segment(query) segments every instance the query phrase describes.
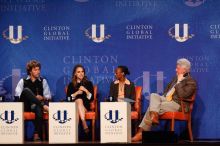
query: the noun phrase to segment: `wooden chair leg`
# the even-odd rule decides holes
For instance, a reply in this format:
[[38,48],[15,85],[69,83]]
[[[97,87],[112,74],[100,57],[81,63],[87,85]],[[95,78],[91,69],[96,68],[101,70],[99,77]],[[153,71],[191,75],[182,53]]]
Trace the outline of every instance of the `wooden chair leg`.
[[138,131],[138,126],[136,125],[135,129],[135,133],[139,132]]
[[49,139],[48,136],[49,127],[49,123],[47,119],[46,121],[44,118],[43,123],[43,128],[42,126],[43,134],[43,140],[46,141]]
[[135,119],[133,119],[132,122],[132,126],[135,126],[133,127],[135,128],[132,127],[132,130],[134,130],[136,134],[138,130],[138,127],[137,122],[139,122]]
[[46,133],[47,134],[46,137],[47,142],[49,139],[49,120],[48,118],[46,125],[47,126]]
[[94,143],[95,139],[95,119],[92,119],[92,140]]
[[171,123],[170,128],[171,131],[174,131],[175,121],[174,119],[171,119]]
[[44,120],[43,122],[42,131],[43,135],[43,139],[45,142],[46,138],[46,125]]
[[188,130],[190,141],[193,141],[193,137],[191,124],[191,120],[189,120],[188,123]]

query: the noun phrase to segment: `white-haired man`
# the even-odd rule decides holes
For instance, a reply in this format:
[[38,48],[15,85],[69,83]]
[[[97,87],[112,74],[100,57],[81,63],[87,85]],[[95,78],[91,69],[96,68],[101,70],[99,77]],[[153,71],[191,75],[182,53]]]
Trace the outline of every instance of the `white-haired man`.
[[[190,75],[190,71],[191,65],[190,61],[184,58],[182,58],[177,60],[176,71],[176,75],[171,82],[170,82],[165,90],[163,95],[161,97],[159,94],[153,93],[150,95],[149,106],[139,126],[139,129],[135,136],[132,139],[133,142],[140,141],[142,140],[142,131],[150,131],[151,129],[152,124],[159,124],[159,115],[169,111],[178,111],[180,108],[180,102],[179,98],[190,98],[195,92],[197,87],[196,86],[196,82]],[[186,105],[186,109],[184,110],[189,110],[188,105]]]

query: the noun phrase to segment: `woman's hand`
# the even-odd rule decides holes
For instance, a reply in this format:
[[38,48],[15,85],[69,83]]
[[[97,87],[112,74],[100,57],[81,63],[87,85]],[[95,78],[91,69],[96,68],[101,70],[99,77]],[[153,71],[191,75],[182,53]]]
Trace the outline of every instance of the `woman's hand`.
[[79,90],[77,91],[77,95],[79,95],[83,94],[83,91]]
[[88,91],[84,86],[80,86],[79,89],[80,90],[85,92],[89,92]]
[[78,94],[79,95],[83,94],[83,91],[79,90],[74,93],[70,95],[75,98]]
[[79,90],[84,91],[87,95],[91,93],[83,86],[80,86]]

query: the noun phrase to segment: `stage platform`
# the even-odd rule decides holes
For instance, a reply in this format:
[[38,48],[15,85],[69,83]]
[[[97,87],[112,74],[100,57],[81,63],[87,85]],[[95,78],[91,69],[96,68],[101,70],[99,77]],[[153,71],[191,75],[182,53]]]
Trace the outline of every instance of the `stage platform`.
[[[36,146],[51,145],[72,145],[76,146],[81,145],[85,146],[92,145],[104,145],[102,146],[112,145],[116,146],[117,145],[125,145],[129,146],[129,145],[133,146],[137,145],[139,146],[144,145],[151,146],[149,145],[156,146],[188,146],[199,145],[203,146],[212,145],[220,145],[220,140],[196,140],[192,142],[185,140],[181,141],[176,142],[178,143],[147,143],[143,144],[142,142],[132,143],[100,143],[99,141],[93,142],[91,141],[87,142],[83,142],[68,144],[49,144],[49,142],[48,141],[38,142],[26,142],[23,144],[7,144],[7,146],[22,145],[32,145]],[[0,145],[2,145],[1,143]]]

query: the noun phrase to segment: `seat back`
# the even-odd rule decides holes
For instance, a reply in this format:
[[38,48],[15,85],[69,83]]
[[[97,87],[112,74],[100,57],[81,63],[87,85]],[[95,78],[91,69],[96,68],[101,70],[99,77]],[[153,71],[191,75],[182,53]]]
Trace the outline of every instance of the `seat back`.
[[142,86],[136,86],[135,89],[135,94],[136,92],[135,99],[134,108],[137,113],[138,111],[138,116],[140,119],[141,115],[141,98],[142,90]]
[[94,92],[93,97],[94,95],[94,100],[90,103],[90,107],[91,111],[94,111],[94,113],[97,109],[97,85],[95,85],[93,86]]
[[190,104],[190,112],[192,112],[195,99],[196,95],[195,92],[192,97],[191,96],[192,102]]
[[[185,114],[191,114],[191,112],[192,112],[195,99],[196,95],[196,91],[191,97],[190,99],[186,99],[180,98],[181,100],[181,111]],[[185,109],[187,103],[189,106],[189,111],[187,112],[185,112]]]

